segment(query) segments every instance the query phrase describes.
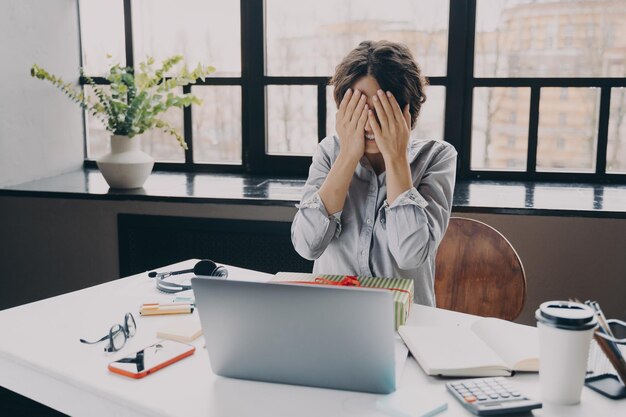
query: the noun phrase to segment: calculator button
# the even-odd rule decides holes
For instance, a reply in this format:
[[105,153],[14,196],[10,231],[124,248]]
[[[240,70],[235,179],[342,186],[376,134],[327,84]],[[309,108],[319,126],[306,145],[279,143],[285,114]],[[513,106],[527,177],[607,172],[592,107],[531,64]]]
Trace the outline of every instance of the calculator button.
[[447,388],[466,409],[477,415],[508,415],[514,413],[523,412],[542,407],[542,403],[530,400],[513,388],[502,378],[480,378],[482,379],[464,380],[454,382],[446,383]]

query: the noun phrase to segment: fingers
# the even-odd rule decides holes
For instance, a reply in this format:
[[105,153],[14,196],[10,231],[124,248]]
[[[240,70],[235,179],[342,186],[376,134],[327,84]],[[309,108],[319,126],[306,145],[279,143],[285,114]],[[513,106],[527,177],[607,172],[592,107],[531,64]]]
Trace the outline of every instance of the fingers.
[[381,127],[378,123],[374,114],[372,110],[368,110],[368,120],[376,138],[381,138],[382,136],[382,132]]
[[358,119],[356,128],[358,132],[362,132],[368,119],[369,109],[369,107],[366,103],[365,105],[362,109],[360,115]]
[[[388,98],[382,90],[378,90],[377,93],[378,100],[381,104],[384,110],[387,121],[389,125],[395,121],[395,117],[394,114],[393,109],[388,99]],[[380,120],[380,113],[379,118]],[[382,119],[381,122],[382,124]]]
[[345,112],[347,106],[352,96],[352,89],[348,88],[343,97],[339,107],[338,112],[339,115],[343,115]]
[[350,121],[353,119],[353,115],[362,95],[361,91],[355,90],[346,107],[345,112],[343,116],[345,121]]
[[386,94],[388,100],[392,109],[394,118],[397,122],[405,122],[406,120],[404,116],[403,112],[394,96],[388,91]]
[[412,130],[411,121],[410,107],[409,104],[406,104],[403,114],[408,128],[410,130]]
[[385,129],[388,125],[388,119],[387,114],[384,108],[382,103],[377,94],[372,97],[372,101],[374,105],[379,122],[380,120],[380,126]]
[[366,96],[365,94],[361,94],[355,109],[352,115],[350,120],[351,124],[356,125],[362,114],[363,110],[367,105]]

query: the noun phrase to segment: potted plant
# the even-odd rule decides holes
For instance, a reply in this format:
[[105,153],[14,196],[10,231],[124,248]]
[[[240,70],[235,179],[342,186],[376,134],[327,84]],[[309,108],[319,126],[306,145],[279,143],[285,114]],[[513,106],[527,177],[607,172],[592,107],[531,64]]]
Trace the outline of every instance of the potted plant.
[[[139,135],[151,129],[160,129],[174,137],[183,149],[187,149],[183,135],[158,116],[172,107],[182,108],[195,104],[201,104],[200,100],[191,94],[181,94],[175,91],[179,87],[192,84],[215,71],[215,67],[198,65],[194,70],[190,71],[181,63],[183,58],[177,55],[164,60],[160,68],[154,69],[154,59],[150,58],[139,64],[138,70],[132,67],[123,67],[118,64],[111,65],[107,76],[108,86],[97,85],[92,78],[84,75],[81,68],[81,74],[94,91],[95,98],[89,97],[79,88],[71,83],[67,83],[37,65],[31,67],[31,76],[50,82],[92,115],[100,119],[111,134],[111,152],[97,159],[97,165],[110,187],[127,189],[142,187],[153,168],[154,158],[140,150]],[[176,74],[172,76],[165,75],[174,68],[179,68]]]

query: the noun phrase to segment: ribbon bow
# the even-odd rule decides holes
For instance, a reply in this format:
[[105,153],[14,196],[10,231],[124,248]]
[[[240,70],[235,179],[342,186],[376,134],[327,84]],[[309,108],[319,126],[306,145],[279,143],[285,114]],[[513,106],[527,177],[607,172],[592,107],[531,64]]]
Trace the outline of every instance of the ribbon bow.
[[[315,284],[320,285],[345,286],[361,287],[362,286],[357,276],[345,276],[342,280],[338,281],[334,281],[321,277],[317,277],[312,281],[282,281],[286,283]],[[412,301],[410,298],[410,292],[404,289],[396,288],[380,288],[392,291],[396,291],[405,293],[409,296],[408,307],[408,311],[410,314]]]
[[315,278],[314,282],[318,284],[328,285],[341,286],[351,286],[360,287],[361,285],[360,281],[358,280],[357,276],[346,276],[340,281],[332,281],[322,277]]

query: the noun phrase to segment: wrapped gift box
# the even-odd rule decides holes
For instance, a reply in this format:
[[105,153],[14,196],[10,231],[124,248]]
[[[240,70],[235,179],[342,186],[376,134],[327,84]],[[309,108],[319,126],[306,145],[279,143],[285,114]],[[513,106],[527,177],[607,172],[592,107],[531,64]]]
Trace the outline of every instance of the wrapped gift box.
[[329,285],[358,286],[368,288],[374,288],[387,289],[393,292],[394,309],[395,325],[396,330],[402,325],[406,323],[414,297],[414,282],[410,279],[355,276],[315,274],[281,272],[276,274],[273,280],[286,282],[309,283],[319,285]]

